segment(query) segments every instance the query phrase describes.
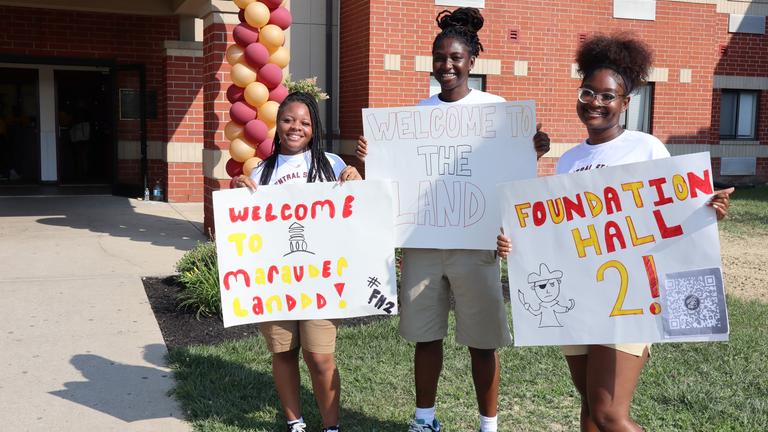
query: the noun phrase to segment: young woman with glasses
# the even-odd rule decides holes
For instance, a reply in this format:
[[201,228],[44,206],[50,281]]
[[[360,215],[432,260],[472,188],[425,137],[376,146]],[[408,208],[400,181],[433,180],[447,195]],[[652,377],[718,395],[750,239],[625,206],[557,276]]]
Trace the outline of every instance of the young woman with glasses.
[[[484,432],[497,432],[497,405],[500,377],[500,364],[496,349],[511,343],[499,278],[498,260],[493,251],[467,250],[403,249],[402,281],[400,295],[400,334],[407,340],[416,344],[414,358],[414,373],[416,396],[416,412],[408,430],[412,432],[441,431],[441,426],[435,415],[436,394],[443,361],[443,340],[447,334],[450,293],[453,294],[456,323],[456,342],[469,348],[471,367],[478,405],[480,430]],[[483,27],[484,19],[477,8],[463,7],[452,11],[444,10],[437,15],[436,21],[441,31],[435,38],[432,45],[433,73],[441,88],[440,93],[421,101],[420,106],[489,103],[504,102],[503,97],[468,88],[468,79],[477,57],[483,49],[477,33]],[[544,132],[538,132],[534,137],[534,146],[539,157],[549,150],[549,138]],[[367,155],[367,141],[361,136],[357,148],[357,156],[362,159]]]
[[[618,34],[612,36],[596,35],[584,42],[577,51],[576,60],[583,79],[577,95],[576,112],[587,131],[587,138],[560,158],[557,165],[557,174],[561,174],[668,157],[671,155],[659,139],[643,132],[624,130],[619,121],[621,114],[627,110],[631,93],[643,84],[648,75],[652,60],[652,52],[645,43],[628,34]],[[562,346],[572,379],[581,397],[581,409],[580,422],[582,431],[642,431],[630,416],[630,405],[641,372],[649,356],[650,344],[645,343],[626,344]],[[728,213],[728,196],[734,189],[719,191],[708,204],[716,210],[718,221]],[[509,239],[500,234],[497,241],[499,256],[508,256],[511,245]]]

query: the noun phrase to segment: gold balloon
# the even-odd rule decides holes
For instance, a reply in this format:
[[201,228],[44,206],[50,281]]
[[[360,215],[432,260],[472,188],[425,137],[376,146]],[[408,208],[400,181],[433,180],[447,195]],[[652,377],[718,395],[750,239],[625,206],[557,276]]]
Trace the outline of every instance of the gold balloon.
[[270,16],[269,8],[263,3],[257,1],[252,3],[251,3],[245,8],[244,13],[246,21],[250,26],[258,29],[264,26],[268,23]]
[[283,30],[276,25],[272,24],[268,24],[261,28],[259,35],[259,42],[266,46],[271,53],[275,51],[279,47],[283,45],[285,41],[285,34]]
[[231,158],[239,162],[244,162],[251,158],[255,157],[256,149],[248,144],[243,138],[237,138],[231,141],[229,150]]
[[244,54],[244,49],[237,44],[233,44],[227,48],[225,56],[227,61],[230,65],[234,65],[240,62]]
[[247,102],[252,106],[258,108],[268,100],[269,96],[269,89],[263,84],[259,82],[253,82],[245,88],[244,97]]
[[258,108],[258,119],[262,120],[269,128],[273,128],[275,126],[277,113],[279,106],[278,102],[272,101],[267,101]]
[[244,127],[233,121],[229,121],[225,126],[224,132],[227,139],[231,141],[237,138],[242,138],[244,131]]
[[252,3],[253,3],[257,0],[233,0],[234,2],[239,8],[244,9],[249,5]]
[[283,46],[279,46],[269,57],[269,62],[275,64],[281,68],[285,68],[289,64],[290,58],[290,50]]
[[240,87],[245,88],[256,80],[258,74],[252,68],[242,63],[238,63],[233,65],[230,72],[231,79],[233,83]]
[[244,163],[242,168],[245,175],[250,177],[251,174],[254,168],[255,169],[262,161],[263,160],[257,157],[253,157],[244,162]]
[[267,138],[269,139],[273,139],[275,135],[276,131],[276,126],[272,126],[274,127],[269,128],[267,132]]

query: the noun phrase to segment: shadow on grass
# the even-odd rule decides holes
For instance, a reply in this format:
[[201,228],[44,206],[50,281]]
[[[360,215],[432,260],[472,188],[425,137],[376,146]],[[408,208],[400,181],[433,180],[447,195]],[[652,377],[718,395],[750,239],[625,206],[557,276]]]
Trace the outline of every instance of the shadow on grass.
[[[216,346],[198,346],[174,349],[169,354],[169,360],[175,371],[175,376],[178,384],[172,393],[180,402],[189,421],[193,423],[196,430],[231,430],[268,431],[281,431],[285,429],[285,421],[271,375],[271,362],[269,353],[259,346],[256,337],[236,343],[227,343]],[[358,411],[346,409],[342,405],[340,418],[345,431],[383,432],[403,429],[403,424],[371,417]],[[308,384],[308,374],[305,366],[300,359],[302,378],[300,397],[303,417],[311,430],[319,430],[322,423],[311,388]],[[344,390],[344,377],[342,373],[342,393]]]

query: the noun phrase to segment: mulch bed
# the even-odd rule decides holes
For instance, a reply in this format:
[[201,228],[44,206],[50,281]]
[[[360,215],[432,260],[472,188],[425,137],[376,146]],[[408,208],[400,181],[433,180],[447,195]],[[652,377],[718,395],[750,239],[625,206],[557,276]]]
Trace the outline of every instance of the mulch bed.
[[230,340],[235,340],[257,335],[259,333],[256,325],[246,325],[224,328],[223,323],[219,317],[202,317],[198,319],[193,310],[179,309],[177,297],[182,287],[174,275],[165,278],[149,277],[142,278],[146,294],[168,349],[200,344],[215,344]]

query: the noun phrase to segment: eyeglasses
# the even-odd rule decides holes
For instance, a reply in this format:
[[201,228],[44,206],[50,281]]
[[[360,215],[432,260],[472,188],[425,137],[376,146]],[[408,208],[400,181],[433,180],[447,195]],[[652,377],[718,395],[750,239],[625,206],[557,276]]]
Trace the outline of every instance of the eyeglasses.
[[578,100],[583,103],[589,104],[596,100],[601,105],[608,105],[619,98],[624,96],[609,92],[597,93],[590,89],[586,88],[578,88]]

